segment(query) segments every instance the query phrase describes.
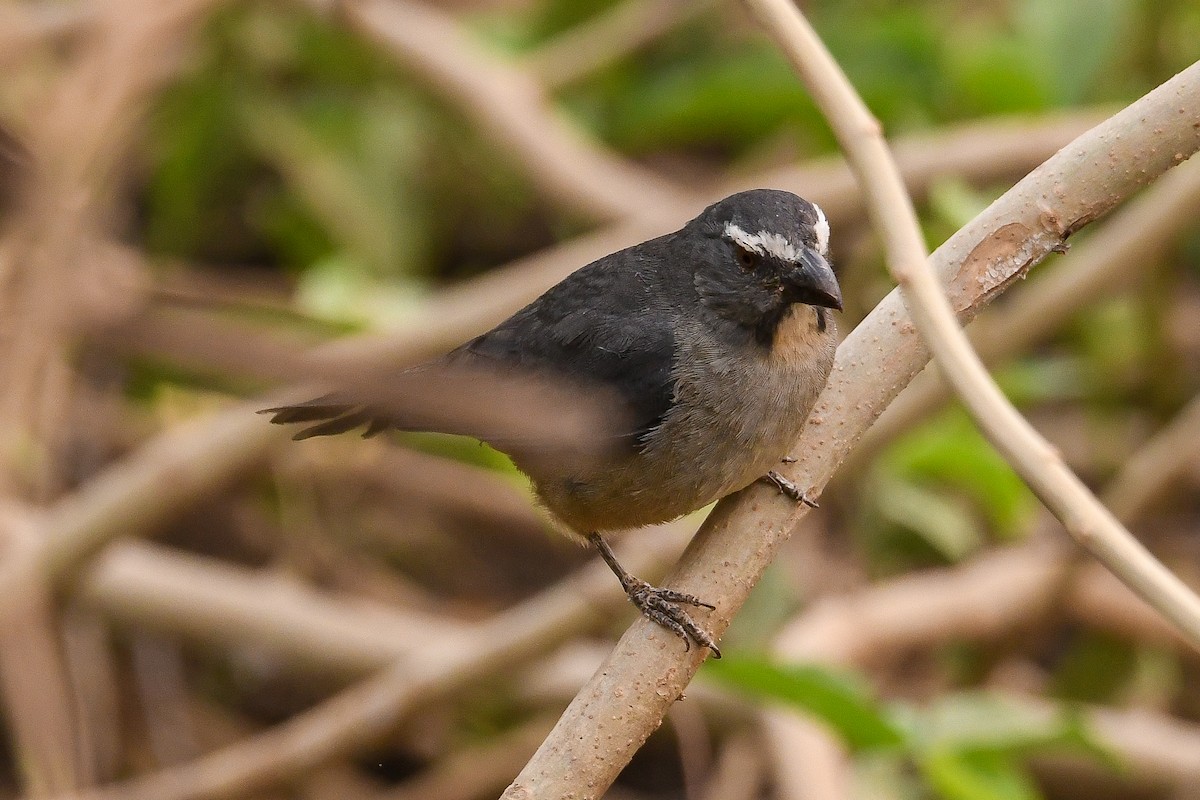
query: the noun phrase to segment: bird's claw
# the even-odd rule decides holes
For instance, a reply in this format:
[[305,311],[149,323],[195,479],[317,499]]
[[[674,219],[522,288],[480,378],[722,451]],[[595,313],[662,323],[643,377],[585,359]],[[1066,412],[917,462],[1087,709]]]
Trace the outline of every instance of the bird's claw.
[[692,641],[702,646],[709,648],[715,658],[721,658],[721,652],[711,635],[697,623],[679,606],[688,605],[713,609],[713,605],[703,601],[693,595],[669,589],[655,587],[635,577],[625,587],[628,597],[644,616],[656,623],[672,631],[685,641],[685,649],[689,649]]
[[772,469],[762,479],[775,486],[780,493],[798,503],[802,503],[811,508],[816,509],[820,506],[816,501],[811,499],[792,481]]

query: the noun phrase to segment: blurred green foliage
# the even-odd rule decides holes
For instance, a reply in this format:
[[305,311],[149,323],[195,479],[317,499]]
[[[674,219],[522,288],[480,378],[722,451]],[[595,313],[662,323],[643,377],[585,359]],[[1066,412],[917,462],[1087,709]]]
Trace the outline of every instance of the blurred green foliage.
[[776,665],[765,660],[740,657],[706,661],[703,676],[759,698],[768,699],[805,709],[829,724],[852,749],[859,750],[896,747],[904,742],[904,731],[891,719],[887,711],[868,695],[864,681],[847,674],[839,674],[825,668],[814,666]]
[[1065,706],[1048,713],[988,693],[968,692],[946,695],[919,710],[907,705],[882,703],[867,692],[864,681],[853,675],[815,666],[780,666],[768,660],[742,657],[705,662],[700,677],[765,701],[796,708],[829,727],[858,756],[860,796],[902,798],[915,789],[912,769],[941,797],[951,800],[1026,800],[1041,796],[1020,759],[1032,753],[1073,751],[1113,764],[1110,756],[1090,737],[1080,719]]
[[876,461],[863,494],[868,501],[860,506],[860,528],[875,556],[873,562],[886,569],[909,568],[920,563],[952,563],[967,557],[986,542],[988,532],[1005,539],[1017,535],[1033,509],[1033,497],[1004,459],[993,450],[964,412],[951,411],[940,415],[899,439]]
[[[356,272],[384,285],[458,278],[545,245],[580,225],[536,198],[517,168],[430,90],[404,74],[386,54],[339,26],[289,7],[265,2],[234,6],[214,18],[186,75],[161,96],[151,133],[140,235],[154,252],[223,263],[278,265],[297,273],[325,269]],[[1069,104],[1129,101],[1197,57],[1197,43],[1182,32],[1200,30],[1200,12],[1186,0],[1146,3],[1129,0],[1030,0],[951,6],[930,0],[912,3],[866,1],[808,3],[814,23],[877,115],[893,134],[987,114],[1044,111]],[[832,151],[833,139],[781,55],[733,8],[715,6],[640,52],[563,90],[558,99],[580,124],[625,154],[646,157],[670,154],[710,168],[736,167],[739,159],[787,139],[800,156]],[[468,17],[483,46],[519,56],[612,4],[579,0],[542,0],[527,8]],[[321,313],[363,318],[349,307],[315,302]]]

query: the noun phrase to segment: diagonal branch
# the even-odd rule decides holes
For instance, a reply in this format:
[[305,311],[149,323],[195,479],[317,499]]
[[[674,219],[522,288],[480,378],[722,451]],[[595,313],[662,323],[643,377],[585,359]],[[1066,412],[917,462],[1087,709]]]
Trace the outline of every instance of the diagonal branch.
[[[1187,162],[1168,174],[1115,215],[1093,236],[1073,249],[1052,272],[1014,298],[1006,307],[991,312],[969,328],[971,340],[984,363],[996,364],[1029,350],[1058,331],[1071,316],[1102,298],[1129,291],[1146,279],[1146,274],[1131,274],[1130,264],[1153,264],[1194,222],[1200,203],[1200,159]],[[951,393],[936,371],[926,370],[892,403],[850,457],[854,463],[864,464],[884,445],[947,402]]]
[[[884,238],[890,268],[921,334],[944,374],[983,432],[1078,542],[1180,629],[1200,650],[1200,599],[1131,535],[1066,465],[1059,453],[1026,421],[995,384],[959,326],[953,310],[927,260],[922,236],[912,203],[877,123],[803,16],[788,0],[747,0],[783,47],[829,120],[866,196],[870,216]],[[1086,213],[1071,220],[1051,215],[1040,221],[1042,234],[1064,239],[1097,213]],[[1195,97],[1184,100],[1184,108],[1200,106]],[[1194,137],[1200,145],[1200,129]]]
[[[1193,66],[1068,145],[954,235],[933,254],[930,261],[946,286],[961,322],[968,319],[1046,255],[1062,246],[1062,237],[1093,220],[1200,148],[1200,129],[1180,109],[1200,107],[1200,66]],[[636,621],[567,710],[550,736],[506,793],[507,798],[599,797],[654,729],[698,669],[703,653],[684,653],[651,623]],[[893,292],[842,342],[831,378],[793,452],[798,458],[790,476],[815,496],[882,410],[925,364],[929,357],[897,292]],[[805,511],[790,506],[766,490],[753,487],[718,504],[684,555],[670,586],[715,600],[718,606],[707,624],[720,634]]]

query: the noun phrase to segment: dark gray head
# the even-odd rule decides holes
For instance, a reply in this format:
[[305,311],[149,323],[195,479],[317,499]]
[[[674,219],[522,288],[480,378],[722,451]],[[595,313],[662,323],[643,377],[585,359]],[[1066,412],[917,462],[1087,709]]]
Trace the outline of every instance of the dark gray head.
[[772,341],[775,329],[797,302],[820,308],[842,309],[840,288],[828,262],[829,226],[821,208],[791,193],[779,190],[757,189],[734,194],[710,206],[680,232],[693,250],[694,284],[702,302],[725,319],[754,331],[756,338],[765,343]]

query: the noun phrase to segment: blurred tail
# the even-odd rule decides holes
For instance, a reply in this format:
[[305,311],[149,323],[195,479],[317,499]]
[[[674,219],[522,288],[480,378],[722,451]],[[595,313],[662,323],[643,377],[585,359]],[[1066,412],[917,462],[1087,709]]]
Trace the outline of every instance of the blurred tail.
[[390,428],[408,429],[379,411],[366,406],[349,404],[332,393],[301,403],[264,409],[258,413],[272,415],[270,422],[277,424],[319,423],[302,429],[293,435],[293,440],[302,440],[317,436],[335,435],[365,426],[362,436],[368,438]]

